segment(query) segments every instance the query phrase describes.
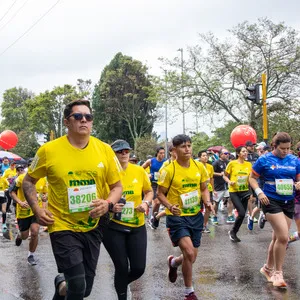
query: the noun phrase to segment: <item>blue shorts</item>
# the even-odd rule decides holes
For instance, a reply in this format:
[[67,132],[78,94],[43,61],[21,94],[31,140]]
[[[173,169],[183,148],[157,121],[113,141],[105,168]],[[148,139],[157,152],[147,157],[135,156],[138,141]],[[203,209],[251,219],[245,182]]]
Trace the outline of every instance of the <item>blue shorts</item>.
[[191,238],[194,248],[198,248],[200,245],[202,235],[203,223],[204,217],[203,219],[203,215],[200,211],[197,215],[193,216],[166,216],[166,225],[169,235],[174,247],[178,246],[178,243],[181,238],[188,236]]

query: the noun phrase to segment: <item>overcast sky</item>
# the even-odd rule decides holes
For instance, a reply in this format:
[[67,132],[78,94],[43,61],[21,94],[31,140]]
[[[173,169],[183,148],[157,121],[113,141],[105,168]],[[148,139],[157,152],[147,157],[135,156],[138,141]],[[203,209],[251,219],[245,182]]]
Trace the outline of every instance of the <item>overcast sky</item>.
[[[27,88],[37,94],[58,85],[69,84],[75,85],[78,78],[91,79],[94,84],[98,81],[103,67],[108,64],[117,52],[121,52],[143,62],[148,65],[152,74],[158,75],[160,63],[157,58],[162,56],[172,58],[179,55],[178,49],[197,44],[198,34],[210,31],[221,38],[228,35],[227,30],[244,21],[256,22],[259,17],[267,17],[276,22],[282,21],[296,29],[300,29],[299,13],[300,9],[300,0],[272,0],[268,1],[244,0],[150,0],[108,0],[104,1],[94,0],[0,0],[0,101],[5,90],[17,86]],[[169,126],[169,138],[182,131],[182,122],[180,117],[175,125]],[[43,15],[54,5],[55,6],[42,20],[20,39],[19,38]],[[195,121],[190,116],[187,121],[188,130],[195,130]],[[164,132],[164,124],[157,124],[155,128],[158,133]]]

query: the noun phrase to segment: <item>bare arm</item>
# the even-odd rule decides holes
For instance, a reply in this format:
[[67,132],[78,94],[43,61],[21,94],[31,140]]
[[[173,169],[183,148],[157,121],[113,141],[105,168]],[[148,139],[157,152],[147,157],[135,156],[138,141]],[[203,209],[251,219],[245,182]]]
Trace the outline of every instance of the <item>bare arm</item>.
[[27,201],[21,201],[18,197],[16,191],[12,190],[14,191],[11,191],[10,195],[12,199],[16,201],[22,208],[28,208],[30,207]]
[[228,178],[230,178],[230,174],[226,172],[225,172],[223,176],[224,181],[230,185],[234,185],[236,183],[232,181]]
[[149,208],[149,202],[150,204],[153,198],[153,191],[152,189],[150,190],[143,191],[144,195],[144,197],[143,201],[136,209],[137,211],[142,212],[147,212]]
[[212,203],[210,201],[210,197],[209,192],[207,186],[207,182],[204,182],[200,184],[200,188],[202,200],[206,208],[214,213],[214,209]]
[[151,165],[151,159],[148,159],[147,162],[146,160],[142,166],[144,169],[145,169]]
[[260,177],[258,176],[252,172],[251,173],[249,178],[249,182],[252,188],[256,194],[259,200],[262,204],[267,205],[269,204],[269,200],[267,196],[264,193],[259,187],[258,181],[256,180]]
[[[123,187],[122,186],[121,181],[119,181],[114,184],[110,185],[109,184],[110,192],[107,198],[108,199],[99,199],[93,200],[91,205],[92,209],[89,213],[92,218],[98,218],[108,212],[110,202],[114,204],[115,204],[119,201],[122,196]],[[120,210],[122,205],[124,204],[120,204]]]

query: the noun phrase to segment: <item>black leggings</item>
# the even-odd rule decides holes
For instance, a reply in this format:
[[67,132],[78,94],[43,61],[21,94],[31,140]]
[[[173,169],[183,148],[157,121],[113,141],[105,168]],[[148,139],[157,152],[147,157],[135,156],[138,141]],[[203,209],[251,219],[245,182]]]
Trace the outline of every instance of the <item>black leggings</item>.
[[[145,270],[146,262],[147,235],[145,225],[135,228],[120,225],[115,223],[113,228],[110,226],[105,230],[104,234],[103,243],[111,258],[114,264],[115,268],[114,282],[116,291],[118,295],[119,300],[127,300],[127,285],[142,276]],[[127,231],[122,231],[123,228]]]
[[232,202],[238,213],[238,217],[236,219],[232,229],[233,232],[236,233],[238,232],[242,224],[246,214],[248,205],[248,201],[250,197],[250,192],[248,191],[245,191],[241,192],[230,192],[230,198]]
[[81,300],[85,297],[89,296],[91,292],[94,280],[94,276],[87,276],[85,273],[84,263],[81,263],[63,272],[67,283],[67,296],[64,298],[67,300]]

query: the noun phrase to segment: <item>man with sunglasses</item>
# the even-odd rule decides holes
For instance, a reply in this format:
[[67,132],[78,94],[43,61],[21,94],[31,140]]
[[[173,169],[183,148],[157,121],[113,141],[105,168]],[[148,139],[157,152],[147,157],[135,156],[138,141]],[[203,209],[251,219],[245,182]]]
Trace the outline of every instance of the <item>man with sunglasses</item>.
[[[89,101],[83,100],[76,100],[66,105],[64,112],[64,124],[68,130],[66,135],[49,142],[40,147],[23,181],[23,187],[26,198],[40,224],[44,226],[48,226],[52,247],[58,270],[62,274],[55,277],[55,294],[52,300],[80,300],[90,295],[92,288],[102,240],[102,231],[99,221],[100,217],[107,214],[110,203],[114,204],[118,202],[122,195],[122,186],[120,182],[120,165],[113,151],[109,145],[91,136],[93,118]],[[47,176],[48,184],[48,209],[42,208],[38,205],[35,184],[39,178]]]
[[218,220],[217,215],[220,201],[226,201],[227,205],[228,216],[226,222],[228,224],[234,223],[235,221],[233,214],[233,205],[229,197],[228,185],[225,181],[223,177],[224,176],[224,172],[228,163],[230,152],[224,148],[219,151],[219,159],[213,163],[214,173],[214,190],[215,192],[213,197],[214,205],[215,215],[212,220],[213,224],[218,224]]

